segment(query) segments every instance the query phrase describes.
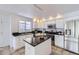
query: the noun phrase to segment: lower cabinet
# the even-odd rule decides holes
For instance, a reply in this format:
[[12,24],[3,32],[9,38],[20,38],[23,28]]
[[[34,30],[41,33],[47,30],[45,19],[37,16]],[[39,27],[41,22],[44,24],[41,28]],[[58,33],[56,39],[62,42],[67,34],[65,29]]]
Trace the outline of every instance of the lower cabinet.
[[[48,55],[52,53],[51,47],[52,49],[51,44],[51,39],[50,38],[45,41],[35,46],[30,45],[29,43],[25,42],[25,54],[28,55]],[[27,40],[26,39],[26,41],[27,41]]]
[[61,48],[63,48],[70,51],[77,53],[79,53],[79,46],[78,39],[74,38],[65,38],[65,39],[64,41],[64,36],[56,35],[55,36],[55,45]]
[[65,49],[66,49],[73,52],[78,53],[78,42],[66,40],[65,43]]
[[19,38],[17,38],[16,43],[16,49],[22,48],[24,45],[23,38],[21,37]]
[[64,48],[64,36],[62,35],[55,35],[55,45],[59,47]]
[[10,43],[10,47],[14,49],[12,50],[16,50],[23,47],[24,45],[25,47],[23,39],[25,38],[22,36],[16,36],[18,37],[13,37],[13,39],[11,39]]
[[[31,39],[33,36],[33,34],[27,34],[29,35],[25,35],[15,36],[16,37],[12,36],[10,42],[10,48],[13,48],[11,49],[16,50],[25,46],[25,42],[22,40],[26,40],[24,39],[28,40],[26,39],[30,37]],[[28,41],[30,41],[29,39]]]

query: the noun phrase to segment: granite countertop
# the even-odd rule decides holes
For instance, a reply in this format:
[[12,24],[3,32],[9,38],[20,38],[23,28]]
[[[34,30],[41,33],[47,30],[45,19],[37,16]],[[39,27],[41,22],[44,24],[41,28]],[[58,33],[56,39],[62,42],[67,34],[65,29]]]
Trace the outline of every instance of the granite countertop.
[[26,40],[24,40],[25,42],[35,47],[36,46],[41,43],[49,39],[51,37],[43,36],[37,36],[32,38],[31,37],[31,42],[29,42]]
[[[29,32],[21,32],[23,33],[15,32],[11,34],[14,36],[26,35],[30,33],[32,34],[36,34],[35,33],[35,31],[31,31]],[[49,31],[45,31],[44,33],[52,35],[64,35],[64,33],[60,32],[61,31],[55,32]],[[42,31],[37,31],[36,33],[42,33]]]
[[47,31],[44,32],[50,35],[52,34],[55,35],[64,35],[64,32],[59,32],[61,31],[57,32]]
[[31,32],[26,32],[18,33],[20,32],[16,32],[11,34],[16,37],[19,36],[25,35],[32,34]]

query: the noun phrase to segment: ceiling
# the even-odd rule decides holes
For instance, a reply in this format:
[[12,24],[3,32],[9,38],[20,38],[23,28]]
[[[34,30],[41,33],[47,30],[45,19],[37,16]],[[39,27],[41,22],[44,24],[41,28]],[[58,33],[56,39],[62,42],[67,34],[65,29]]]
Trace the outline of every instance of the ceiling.
[[69,13],[74,11],[78,11],[79,9],[79,4],[0,4],[0,10],[2,10],[13,13],[27,17],[32,17],[30,18],[35,17],[45,17],[45,18],[49,16],[56,16],[58,14],[65,15],[63,14]]

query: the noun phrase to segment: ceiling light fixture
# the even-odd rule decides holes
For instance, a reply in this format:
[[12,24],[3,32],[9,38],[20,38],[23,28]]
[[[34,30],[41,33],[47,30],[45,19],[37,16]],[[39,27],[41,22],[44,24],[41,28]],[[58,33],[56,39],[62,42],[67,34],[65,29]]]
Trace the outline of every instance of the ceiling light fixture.
[[56,19],[63,18],[63,16],[59,14],[57,14]]
[[43,18],[42,21],[45,21],[45,18]]
[[39,21],[41,20],[37,19],[37,23],[41,22]]
[[36,22],[37,18],[34,18],[33,21]]
[[53,20],[55,18],[51,16],[50,15],[49,20]]

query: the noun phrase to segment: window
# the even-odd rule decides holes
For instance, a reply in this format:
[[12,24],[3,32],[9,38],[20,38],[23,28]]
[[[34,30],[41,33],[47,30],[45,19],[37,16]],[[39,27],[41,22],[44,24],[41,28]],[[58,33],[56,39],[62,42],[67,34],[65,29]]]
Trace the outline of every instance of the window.
[[19,32],[25,32],[25,21],[19,21]]
[[26,30],[26,32],[31,30],[31,22],[27,21],[19,21],[19,32],[25,32]]
[[31,28],[31,22],[26,21],[26,30],[30,30]]

